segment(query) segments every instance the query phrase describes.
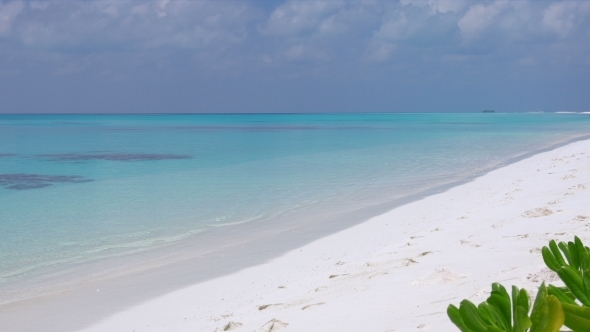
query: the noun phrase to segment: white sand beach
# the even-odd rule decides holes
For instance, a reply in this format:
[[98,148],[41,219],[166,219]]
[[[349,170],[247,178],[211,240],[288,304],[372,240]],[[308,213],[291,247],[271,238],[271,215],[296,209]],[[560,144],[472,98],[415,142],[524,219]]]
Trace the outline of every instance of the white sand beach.
[[557,277],[544,266],[539,249],[551,239],[571,240],[575,234],[590,244],[590,140],[585,140],[533,156],[487,174],[469,183],[400,207],[353,227],[306,245],[264,264],[247,268],[236,273],[191,286],[151,300],[110,317],[84,331],[302,331],[455,331],[454,327],[446,317],[446,307],[451,303],[458,304],[464,297],[475,302],[486,299],[492,282],[500,282],[506,286],[515,285],[533,290],[543,281],[556,283]]

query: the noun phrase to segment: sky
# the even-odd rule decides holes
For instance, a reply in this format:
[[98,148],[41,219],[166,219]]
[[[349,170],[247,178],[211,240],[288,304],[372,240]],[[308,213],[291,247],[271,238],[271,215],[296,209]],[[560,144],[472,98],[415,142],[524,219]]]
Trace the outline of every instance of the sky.
[[0,113],[206,113],[297,112],[479,112],[489,108],[498,112],[563,111],[590,111],[590,1],[422,0],[355,1],[267,0],[217,1],[133,0],[52,0],[48,1],[0,0]]

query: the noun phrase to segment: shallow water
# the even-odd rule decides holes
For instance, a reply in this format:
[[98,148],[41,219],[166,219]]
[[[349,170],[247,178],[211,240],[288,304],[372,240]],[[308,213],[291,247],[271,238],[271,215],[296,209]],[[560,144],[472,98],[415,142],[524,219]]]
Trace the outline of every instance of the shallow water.
[[237,115],[0,115],[0,302],[10,300],[2,294],[2,287],[80,267],[88,263],[116,256],[118,265],[133,253],[153,251],[202,240],[235,229],[239,225],[252,225],[259,230],[302,220],[319,222],[342,211],[352,211],[391,201],[438,186],[468,178],[482,171],[499,167],[518,157],[590,134],[590,116],[578,114],[448,114],[351,114],[279,115],[259,114]]

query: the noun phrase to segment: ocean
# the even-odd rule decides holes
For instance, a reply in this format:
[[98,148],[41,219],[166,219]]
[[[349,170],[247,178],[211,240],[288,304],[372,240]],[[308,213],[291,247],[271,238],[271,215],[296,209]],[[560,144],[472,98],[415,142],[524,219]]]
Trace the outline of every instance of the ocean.
[[38,295],[40,289],[49,291],[70,281],[80,281],[122,273],[131,266],[135,268],[150,261],[166,262],[191,255],[191,250],[207,250],[211,244],[225,247],[283,229],[295,230],[301,224],[310,232],[315,228],[336,231],[351,224],[338,222],[346,215],[429,193],[434,189],[465,181],[529,155],[590,136],[590,116],[581,114],[525,113],[424,113],[420,114],[202,114],[180,115],[0,115],[0,304]]

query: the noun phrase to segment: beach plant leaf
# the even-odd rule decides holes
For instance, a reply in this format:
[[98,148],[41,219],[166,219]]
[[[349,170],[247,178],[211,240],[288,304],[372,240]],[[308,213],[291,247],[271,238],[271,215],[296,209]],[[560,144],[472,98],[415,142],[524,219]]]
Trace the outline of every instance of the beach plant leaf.
[[471,302],[467,300],[463,300],[460,304],[459,311],[464,322],[467,327],[475,332],[486,332],[487,330],[486,324],[480,314],[477,307]]
[[[548,268],[555,272],[560,268],[565,265],[565,262],[560,262],[557,258],[557,257],[551,249],[547,247],[543,247],[542,250],[542,256],[544,261]],[[561,255],[558,251],[558,256],[561,257]]]
[[563,326],[565,318],[561,302],[554,296],[548,294],[545,284],[543,283],[539,289],[533,307],[531,314],[531,320],[532,324],[529,332],[559,332],[559,329]]
[[512,286],[512,307],[513,323],[512,332],[520,332],[524,331],[530,327],[531,323],[529,317],[528,318],[529,304],[530,300],[526,290],[522,289],[519,290],[516,286]]
[[[587,290],[585,284],[584,279],[581,272],[576,270],[569,266],[564,266],[557,270],[557,273],[560,278],[573,295],[585,306],[590,306],[590,301]],[[589,276],[587,273],[586,279],[587,281]]]
[[[575,236],[573,242],[561,242],[557,244],[553,240],[549,242],[549,247],[543,247],[542,252],[543,258],[547,266],[552,270],[556,272],[566,287],[556,287],[550,284],[547,289],[548,296],[554,296],[561,304],[564,315],[564,325],[576,332],[590,332],[590,249],[583,244],[579,237]],[[565,256],[565,261],[561,255]]]
[[560,268],[564,266],[569,266],[581,272],[590,270],[590,248],[584,246],[581,240],[576,236],[573,242],[560,242],[558,245],[555,240],[551,240],[548,247],[546,246],[542,248],[542,252],[543,260],[550,269],[556,272]]
[[[512,298],[501,284],[493,283],[491,294],[486,301],[481,303],[477,306],[468,300],[461,301],[459,308],[453,305],[449,305],[447,313],[452,322],[463,332],[558,332],[565,320],[561,302],[556,296],[549,294],[544,282],[540,288],[532,308],[531,316],[529,318],[530,300],[526,290],[512,286]],[[551,288],[565,299],[572,301],[569,295],[556,287]],[[572,321],[578,322],[582,320],[573,316]]]
[[575,301],[575,296],[571,293],[567,287],[558,287],[551,285],[550,285],[546,288],[548,288],[548,292],[549,294],[554,296],[559,299],[562,304],[566,304],[577,305]]
[[562,306],[565,318],[564,325],[576,332],[590,332],[590,308],[573,304],[563,303],[562,301]]
[[461,332],[474,332],[473,330],[469,329],[463,320],[460,312],[458,308],[452,304],[448,306],[447,310],[447,314],[453,324],[454,324],[458,327]]
[[[549,248],[548,248],[556,261],[557,261],[558,267],[559,269],[559,267],[567,265],[558,247],[558,246],[554,240],[549,241]],[[545,249],[546,247],[542,248]]]

